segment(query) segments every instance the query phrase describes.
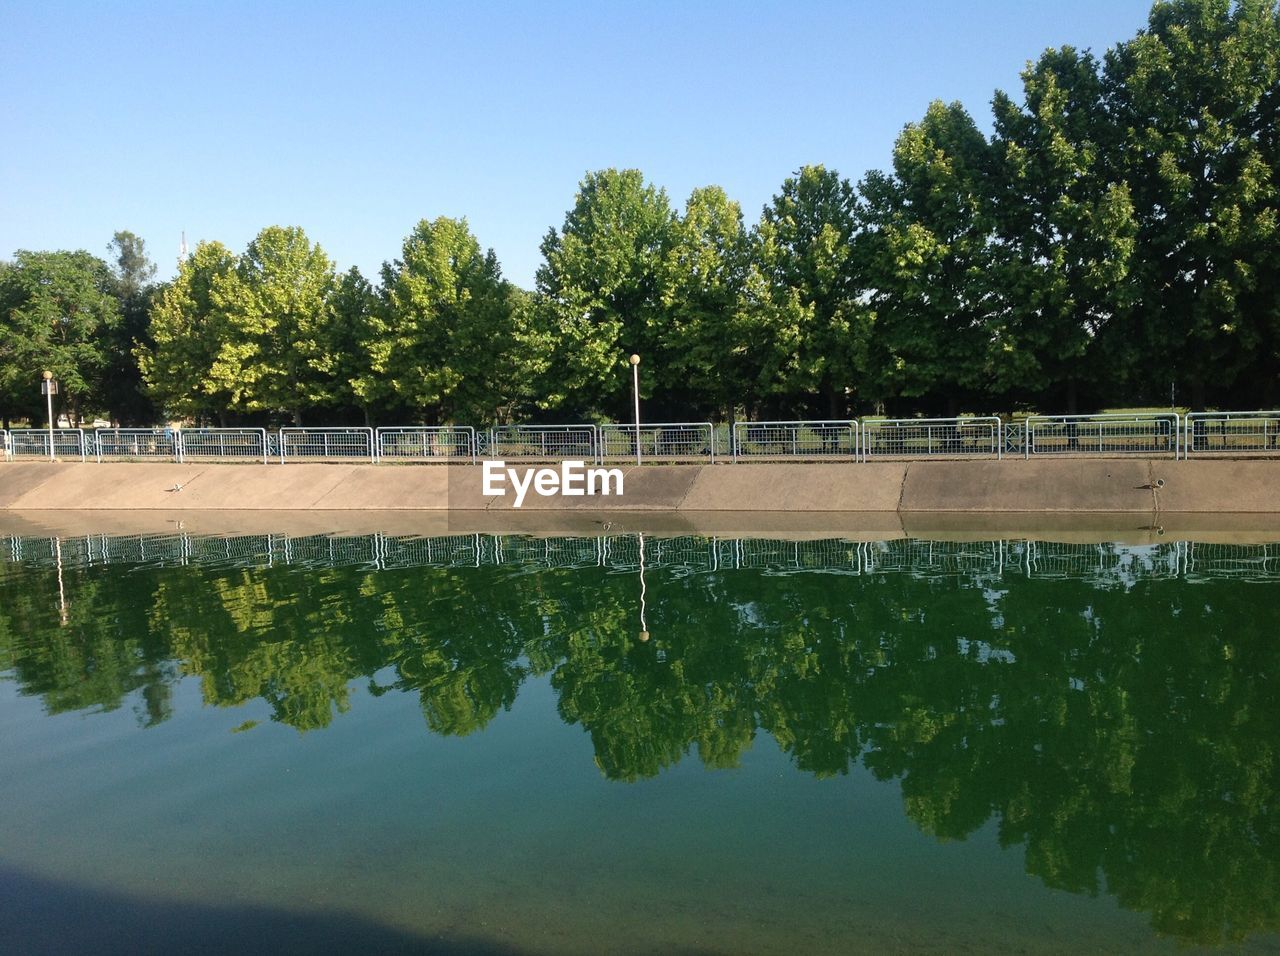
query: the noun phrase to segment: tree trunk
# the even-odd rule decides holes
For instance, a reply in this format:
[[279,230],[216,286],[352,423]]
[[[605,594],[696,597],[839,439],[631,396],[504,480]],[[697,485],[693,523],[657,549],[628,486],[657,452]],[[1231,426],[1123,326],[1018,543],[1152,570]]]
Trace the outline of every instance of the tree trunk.
[[1204,411],[1206,403],[1206,387],[1203,379],[1198,377],[1192,380],[1191,387],[1191,411]]
[[300,408],[295,408],[292,412],[293,423],[295,427],[301,427],[303,424],[302,412]]
[[1079,405],[1078,382],[1073,378],[1067,381],[1067,387],[1066,402],[1067,406],[1066,413],[1072,415],[1077,414]]
[[837,419],[841,417],[842,410],[841,406],[843,397],[842,390],[838,389],[835,385],[828,385],[826,388],[828,403],[828,419],[833,420]]

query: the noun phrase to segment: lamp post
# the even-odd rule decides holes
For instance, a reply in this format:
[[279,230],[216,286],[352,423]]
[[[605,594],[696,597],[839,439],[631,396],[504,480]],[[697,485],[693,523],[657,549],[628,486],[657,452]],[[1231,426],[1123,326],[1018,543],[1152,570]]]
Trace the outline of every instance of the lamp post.
[[43,390],[46,396],[48,413],[49,453],[50,461],[56,461],[54,441],[54,426],[52,397],[56,389],[53,379],[53,372],[46,369],[43,373]]
[[635,418],[635,445],[637,466],[641,464],[640,423],[640,418],[638,384],[638,366],[640,362],[640,355],[632,353],[629,358],[633,371],[633,391]]

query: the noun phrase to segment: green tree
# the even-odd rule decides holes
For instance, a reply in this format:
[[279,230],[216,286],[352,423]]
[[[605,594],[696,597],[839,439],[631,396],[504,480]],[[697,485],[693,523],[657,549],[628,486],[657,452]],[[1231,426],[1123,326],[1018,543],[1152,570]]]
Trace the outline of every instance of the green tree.
[[339,276],[331,298],[331,319],[328,325],[320,330],[321,347],[317,370],[332,380],[330,402],[336,406],[360,408],[366,425],[372,424],[372,412],[379,394],[377,386],[381,379],[373,374],[370,347],[374,334],[375,315],[378,305],[378,294],[355,266]]
[[212,377],[212,370],[223,343],[231,333],[228,319],[215,294],[215,286],[227,280],[236,267],[236,256],[219,242],[200,242],[188,258],[180,264],[176,279],[158,294],[150,309],[149,342],[140,343],[136,351],[140,371],[150,397],[165,409],[168,415],[189,417],[198,420],[224,416],[231,399],[229,391]]
[[118,294],[123,298],[133,298],[142,296],[152,284],[158,269],[147,254],[144,240],[129,230],[116,231],[108,248],[111,258],[112,271],[116,279]]
[[658,370],[661,390],[690,415],[727,414],[731,420],[738,404],[753,404],[758,397],[760,368],[759,340],[751,334],[744,298],[749,262],[747,235],[738,203],[731,201],[720,187],[712,186],[693,190],[682,215],[673,222],[665,267],[663,294],[668,317],[660,335],[662,352],[670,357],[668,366]]
[[807,395],[819,397],[823,414],[836,419],[848,413],[846,394],[863,393],[861,382],[872,316],[862,303],[863,278],[853,244],[860,227],[860,211],[856,189],[834,170],[812,164],[784,182],[781,190],[764,210],[754,237],[753,252],[757,275],[749,282],[756,292],[752,310],[785,363],[774,378],[773,391],[789,396]]
[[332,322],[331,299],[336,283],[334,265],[319,245],[310,242],[301,228],[273,226],[264,229],[252,240],[234,271],[215,278],[212,299],[225,316],[227,333],[209,373],[213,388],[229,395],[232,408],[253,412],[287,413],[295,425],[302,425],[304,409],[334,404],[341,399],[324,342]]
[[431,422],[494,421],[502,409],[520,398],[522,359],[516,355],[519,306],[516,290],[503,279],[494,251],[484,251],[465,221],[440,217],[433,221],[421,220],[404,242],[400,259],[383,266],[383,302],[376,312],[370,345],[373,375],[362,388],[370,396],[385,394],[388,400],[417,420]]
[[33,252],[20,249],[9,267],[0,272],[0,409],[5,421],[19,411],[39,413],[42,404],[39,391],[42,371],[51,370],[62,387],[55,407],[63,407],[76,422],[102,395],[103,376],[109,364],[104,341],[120,320],[119,304],[112,294],[113,280],[105,262],[84,251]]
[[104,376],[103,400],[115,421],[127,424],[149,424],[155,420],[156,409],[145,393],[143,381],[136,354],[140,348],[152,346],[149,333],[151,304],[156,292],[153,282],[157,269],[147,256],[144,240],[130,231],[123,230],[115,233],[108,249],[116,296],[120,304],[121,321],[110,329],[104,343],[108,357],[108,366]]
[[[639,170],[606,169],[586,175],[560,230],[551,229],[540,246],[545,261],[537,273],[537,289],[543,298],[538,314],[541,342],[551,349],[548,372],[539,385],[539,399],[543,406],[580,414],[601,413],[617,417],[625,410],[630,389],[627,361],[630,353],[641,353],[646,369],[668,369],[670,357],[660,345],[668,311],[663,301],[663,280],[674,217],[665,191],[645,183]],[[657,371],[644,377],[643,395],[651,391]]]
[[1113,138],[1104,108],[1097,61],[1088,53],[1066,48],[1048,50],[1022,73],[1023,103],[1017,104],[1001,91],[995,97],[996,212],[998,223],[997,269],[990,275],[1004,306],[991,331],[998,348],[993,364],[993,389],[998,393],[1030,392],[1049,395],[1069,412],[1076,412],[1080,384],[1096,385],[1108,372],[1096,344],[1131,303],[1132,287],[1128,281],[1136,229],[1128,186],[1111,178],[1106,152]]
[[955,415],[965,395],[989,393],[991,350],[1000,308],[992,288],[994,218],[991,197],[992,148],[960,103],[933,102],[920,122],[907,125],[894,146],[892,175],[872,171],[860,186],[867,203],[871,233],[866,240],[876,328],[871,366],[881,398],[903,397],[920,407]]
[[1242,377],[1259,369],[1258,355],[1266,355],[1268,377],[1274,379],[1280,300],[1276,250],[1280,235],[1280,169],[1277,165],[1276,129],[1280,122],[1280,16],[1270,0],[1171,0],[1153,5],[1146,30],[1108,52],[1104,71],[1109,109],[1120,131],[1118,164],[1131,189],[1138,226],[1135,273],[1139,286],[1131,364],[1146,373],[1169,370],[1190,389],[1191,404],[1203,408],[1212,382],[1217,396],[1228,396],[1238,381],[1256,398],[1260,383]]

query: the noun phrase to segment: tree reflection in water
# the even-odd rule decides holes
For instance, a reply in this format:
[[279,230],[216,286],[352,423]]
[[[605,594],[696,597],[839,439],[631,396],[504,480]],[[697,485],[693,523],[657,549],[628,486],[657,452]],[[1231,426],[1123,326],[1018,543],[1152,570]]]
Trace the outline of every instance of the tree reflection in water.
[[[1280,610],[1273,587],[1256,583],[1277,558],[1267,549],[1227,557],[1252,561],[1243,581],[1172,543],[1143,550],[1100,547],[1083,564],[1050,560],[1026,542],[943,546],[827,542],[828,567],[792,574],[813,565],[792,542],[539,541],[511,538],[476,544],[476,560],[394,563],[408,543],[376,545],[377,558],[276,561],[277,541],[255,560],[115,562],[71,559],[59,543],[57,571],[34,555],[0,568],[0,670],[53,713],[134,706],[143,727],[169,718],[175,682],[197,676],[210,706],[235,706],[260,697],[278,721],[304,732],[324,727],[351,706],[351,688],[415,693],[432,733],[466,736],[512,705],[526,677],[548,675],[563,719],[588,731],[603,775],[622,782],[654,776],[694,752],[708,768],[734,767],[761,730],[773,737],[802,771],[819,776],[846,774],[859,761],[880,780],[899,780],[909,818],[941,840],[963,839],[995,817],[1004,846],[1024,845],[1027,870],[1050,886],[1086,894],[1111,893],[1127,908],[1148,912],[1157,929],[1189,941],[1212,942],[1280,929],[1280,765],[1276,744],[1280,722]],[[640,547],[648,547],[645,621],[640,623],[638,565]],[[188,556],[220,546],[193,538]],[[440,553],[457,557],[462,544],[440,541]]]

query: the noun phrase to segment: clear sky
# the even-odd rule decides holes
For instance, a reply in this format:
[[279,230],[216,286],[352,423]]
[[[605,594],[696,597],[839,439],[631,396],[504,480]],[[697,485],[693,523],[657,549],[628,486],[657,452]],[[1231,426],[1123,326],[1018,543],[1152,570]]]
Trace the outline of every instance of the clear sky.
[[804,163],[825,163],[854,179],[888,163],[895,134],[933,99],[960,100],[986,129],[993,90],[1018,91],[1018,72],[1047,46],[1072,45],[1102,51],[1145,25],[1149,0],[1003,0],[812,3],[697,2],[374,3],[0,1],[0,258],[18,249],[84,248],[101,255],[115,229],[130,229],[144,238],[164,277],[173,274],[180,236],[220,240],[238,252],[266,224],[300,225],[344,268],[357,264],[372,280],[418,219],[465,215],[482,244],[494,247],[509,279],[531,287],[544,233],[561,222],[584,171],[610,166],[639,168],[680,206],[696,185],[721,184],[753,223],[785,177]]

